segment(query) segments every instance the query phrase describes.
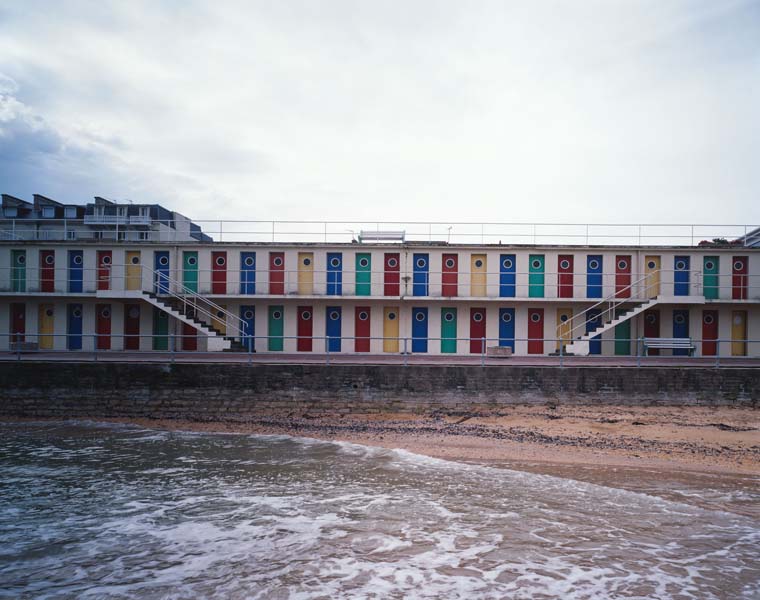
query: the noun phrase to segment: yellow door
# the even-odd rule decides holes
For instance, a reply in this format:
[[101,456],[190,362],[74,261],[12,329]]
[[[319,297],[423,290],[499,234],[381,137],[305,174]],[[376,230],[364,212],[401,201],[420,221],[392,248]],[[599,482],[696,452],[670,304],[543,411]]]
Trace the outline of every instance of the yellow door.
[[572,316],[572,309],[566,308],[557,308],[556,315],[557,337],[559,338],[556,344],[557,352],[560,348],[560,343],[567,345],[570,341],[570,329],[571,327],[570,320]]
[[313,294],[313,253],[307,252],[298,253],[298,295],[309,295]]
[[[216,309],[212,309],[212,313],[216,315],[212,320],[212,327],[218,331],[223,335],[226,335],[226,316],[224,312],[220,311],[217,312]],[[221,309],[226,310],[226,306],[219,305]]]
[[471,257],[471,291],[470,295],[474,297],[483,297],[487,295],[486,290],[487,263],[485,254],[473,254]]
[[384,307],[383,336],[383,352],[399,353],[399,309],[396,307]]
[[746,356],[747,344],[746,346],[747,332],[747,311],[732,311],[731,332],[732,339],[731,348],[731,356]]
[[142,285],[141,255],[140,251],[127,251],[125,254],[125,290],[142,290]]
[[660,293],[660,282],[661,256],[645,256],[645,265],[646,283],[645,296],[649,298],[656,298]]
[[45,349],[52,350],[54,347],[54,338],[52,334],[54,333],[54,308],[52,304],[42,304],[39,306],[38,329],[39,334],[38,339],[38,344],[40,349]]

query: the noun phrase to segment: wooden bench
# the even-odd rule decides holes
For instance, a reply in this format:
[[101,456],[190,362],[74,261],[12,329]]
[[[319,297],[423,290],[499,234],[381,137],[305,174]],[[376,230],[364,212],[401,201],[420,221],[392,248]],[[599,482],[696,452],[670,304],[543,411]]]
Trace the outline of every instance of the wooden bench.
[[508,346],[488,346],[486,353],[488,357],[501,358],[508,358],[512,356],[512,348]]
[[10,343],[10,351],[14,353],[19,353],[38,352],[39,348],[38,343],[34,342],[25,342],[17,341]]
[[405,231],[366,231],[362,230],[359,234],[358,239],[360,243],[367,241],[391,241],[404,242],[405,238]]
[[643,353],[646,357],[651,349],[655,349],[688,350],[689,356],[692,356],[695,350],[695,346],[690,338],[640,338],[643,346]]

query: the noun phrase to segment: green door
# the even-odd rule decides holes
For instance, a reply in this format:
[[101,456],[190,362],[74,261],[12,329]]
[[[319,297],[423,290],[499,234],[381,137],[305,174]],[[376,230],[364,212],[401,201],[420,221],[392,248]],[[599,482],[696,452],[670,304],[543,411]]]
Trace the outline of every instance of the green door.
[[26,292],[26,250],[12,250],[12,270],[11,275],[13,292]]
[[544,281],[545,259],[544,255],[530,255],[529,260],[529,297],[533,297],[540,298],[544,297]]
[[368,253],[357,253],[355,267],[356,275],[356,279],[355,294],[358,296],[367,296],[371,295],[371,255]]
[[719,257],[715,256],[705,256],[703,263],[703,285],[704,297],[707,299],[719,299]]
[[284,309],[282,305],[276,306],[269,306],[268,315],[268,351],[283,351],[284,314]]
[[[631,318],[617,325],[614,329],[615,339],[614,352],[615,350],[615,355],[623,356],[630,355],[631,343]],[[616,313],[616,318],[620,311],[619,309]]]
[[195,293],[198,293],[198,252],[194,251],[185,251],[183,254],[183,285],[189,290]]
[[441,308],[441,353],[456,353],[457,347],[457,308]]
[[155,306],[153,309],[153,350],[162,351],[168,350],[168,322],[169,324],[168,314]]

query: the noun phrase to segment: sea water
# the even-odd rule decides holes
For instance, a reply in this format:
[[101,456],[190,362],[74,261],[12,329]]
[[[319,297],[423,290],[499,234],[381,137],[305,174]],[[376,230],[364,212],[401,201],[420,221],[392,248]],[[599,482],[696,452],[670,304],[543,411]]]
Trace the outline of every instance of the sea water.
[[[687,501],[700,495],[693,487],[676,502],[662,494],[642,493],[568,478],[432,459],[405,452],[279,436],[234,435],[161,432],[128,426],[87,423],[0,424],[0,598],[414,598],[620,598],[727,599],[760,597],[760,522],[756,516],[731,511],[731,506]],[[750,484],[741,494],[760,495]]]

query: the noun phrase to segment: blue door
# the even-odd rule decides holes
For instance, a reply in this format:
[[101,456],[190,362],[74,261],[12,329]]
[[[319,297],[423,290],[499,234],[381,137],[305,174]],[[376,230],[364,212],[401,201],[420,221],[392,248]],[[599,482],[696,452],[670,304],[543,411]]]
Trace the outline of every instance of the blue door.
[[341,307],[326,307],[326,335],[328,338],[328,346],[329,352],[341,352],[341,344],[342,318]]
[[413,296],[429,296],[429,254],[413,254]]
[[168,251],[156,251],[154,254],[154,269],[155,273],[154,288],[154,292],[157,294],[168,293],[169,291],[170,263]]
[[515,308],[499,308],[499,346],[506,347],[510,347],[514,354],[515,348]]
[[82,304],[68,304],[67,327],[67,348],[70,350],[82,350],[82,331],[83,313]]
[[514,254],[502,254],[500,257],[500,282],[499,293],[500,297],[515,297],[516,258]]
[[602,255],[589,255],[587,258],[587,291],[586,296],[589,298],[601,298],[603,291],[603,259]]
[[242,321],[242,330],[243,328],[242,342],[245,348],[250,352],[254,350],[255,342],[255,307],[252,305],[241,305],[240,310],[240,317]]
[[[592,310],[587,313],[586,331],[584,332],[589,333],[595,330],[602,325],[601,314],[599,310]],[[602,346],[601,335],[596,335],[589,342],[589,354],[596,355],[601,354]]]
[[[673,338],[689,338],[689,309],[679,309],[673,311]],[[689,353],[688,349],[673,349],[673,355],[688,355]]]
[[689,296],[690,256],[674,256],[674,296]]
[[255,294],[256,272],[256,252],[241,252],[240,261],[240,273],[241,277],[240,286],[240,294]]
[[342,295],[342,253],[327,253],[327,295]]
[[417,352],[424,353],[428,351],[428,308],[424,307],[412,308],[412,352]]
[[83,293],[83,250],[70,250],[68,254],[69,258],[68,271],[68,287],[70,293]]

